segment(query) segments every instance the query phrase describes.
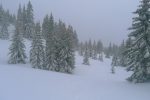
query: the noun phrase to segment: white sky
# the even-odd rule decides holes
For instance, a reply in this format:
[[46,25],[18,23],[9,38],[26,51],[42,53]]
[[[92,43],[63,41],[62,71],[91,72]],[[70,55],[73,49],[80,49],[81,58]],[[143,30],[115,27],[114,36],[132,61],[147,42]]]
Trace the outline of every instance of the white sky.
[[[77,32],[80,40],[85,41],[83,40],[88,40],[89,38],[97,40],[100,39],[106,44],[110,42],[117,43],[115,44],[120,44],[121,41],[126,38],[129,32],[127,29],[131,26],[133,14],[131,13],[136,10],[138,5],[139,5],[139,0],[31,0],[32,4],[33,4],[35,16],[36,20],[41,20],[48,12],[49,14],[52,12],[56,20],[61,19],[68,24],[71,24]],[[19,3],[23,4],[27,4],[28,0],[0,0],[0,2],[3,6],[11,11],[15,12],[18,8]]]

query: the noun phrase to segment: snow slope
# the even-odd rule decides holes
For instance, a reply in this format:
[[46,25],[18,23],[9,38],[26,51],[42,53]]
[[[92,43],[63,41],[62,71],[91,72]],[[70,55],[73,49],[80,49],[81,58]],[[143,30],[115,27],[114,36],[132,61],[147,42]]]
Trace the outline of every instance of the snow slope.
[[[82,60],[83,58],[76,54],[76,68],[73,75],[71,75],[60,73],[35,69],[32,69],[29,63],[28,63],[24,65],[23,64],[11,65],[7,64],[8,58],[8,48],[10,44],[10,42],[6,40],[0,40],[0,100],[150,100],[150,83],[136,84],[127,82],[125,79],[131,74],[127,72],[122,68],[116,68],[116,73],[111,75],[110,71],[111,67],[110,65],[111,61],[108,59],[104,59],[104,62],[94,61],[96,60],[90,60],[91,65],[89,66],[82,65]],[[26,42],[27,50],[27,54],[30,46],[30,42]]]

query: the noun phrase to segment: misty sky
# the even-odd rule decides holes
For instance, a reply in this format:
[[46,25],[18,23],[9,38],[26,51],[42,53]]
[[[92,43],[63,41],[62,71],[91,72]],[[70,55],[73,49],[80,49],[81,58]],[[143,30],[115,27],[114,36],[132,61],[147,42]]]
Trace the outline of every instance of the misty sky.
[[[37,21],[40,20],[48,13],[50,14],[52,12],[56,20],[60,19],[59,18],[68,24],[71,24],[77,32],[80,40],[85,41],[83,40],[88,40],[89,38],[97,40],[100,39],[106,44],[110,42],[117,43],[115,44],[120,44],[121,41],[126,38],[129,32],[127,29],[131,26],[133,14],[131,13],[136,10],[138,5],[139,5],[139,0],[31,0],[32,3],[34,8],[35,17]],[[5,8],[10,9],[11,12],[15,12],[18,8],[19,3],[23,4],[27,4],[28,0],[0,0],[0,2],[4,7]]]

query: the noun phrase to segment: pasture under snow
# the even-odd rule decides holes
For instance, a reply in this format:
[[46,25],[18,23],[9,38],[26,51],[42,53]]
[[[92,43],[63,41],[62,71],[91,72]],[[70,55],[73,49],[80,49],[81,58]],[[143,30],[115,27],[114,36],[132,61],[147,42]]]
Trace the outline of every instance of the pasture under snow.
[[[6,40],[0,40],[0,100],[150,100],[150,83],[142,83],[138,84],[130,83],[125,80],[131,73],[127,73],[124,69],[119,67],[115,69],[116,74],[111,74],[111,65],[110,67],[111,60],[109,59],[104,59],[104,62],[102,62],[94,60],[90,60],[90,66],[86,66],[82,64],[82,62],[83,58],[76,54],[76,68],[73,75],[66,74],[48,71],[41,70],[37,69],[33,69],[29,63],[25,64],[19,64],[15,65],[11,64],[7,64],[8,58],[8,48],[10,44],[10,41]],[[27,54],[28,54],[30,46],[30,42],[26,42],[27,50]]]

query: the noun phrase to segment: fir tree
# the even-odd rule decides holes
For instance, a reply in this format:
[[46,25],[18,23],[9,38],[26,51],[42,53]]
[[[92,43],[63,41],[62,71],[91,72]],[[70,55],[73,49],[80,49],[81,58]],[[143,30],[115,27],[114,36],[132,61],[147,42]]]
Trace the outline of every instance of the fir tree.
[[45,69],[44,66],[44,60],[45,56],[44,58],[45,53],[44,55],[44,50],[43,41],[41,37],[42,37],[41,32],[41,30],[40,23],[37,23],[35,27],[35,33],[33,37],[32,44],[30,52],[30,61],[33,67],[33,68],[44,69]]
[[56,36],[52,39],[54,39],[53,42],[54,42],[53,46],[54,50],[53,48],[54,52],[53,50],[54,54],[54,65],[53,65],[51,70],[53,70],[59,72],[68,73],[72,73],[74,68],[74,51],[73,44],[72,33],[73,31],[71,26],[69,26],[67,30],[66,26],[65,23],[64,23],[61,21],[60,20],[58,24],[55,28],[54,33],[56,33],[52,36]]
[[73,31],[72,35],[73,39],[73,44],[74,50],[78,50],[79,40],[78,41],[78,36],[76,31]]
[[31,2],[29,1],[27,6],[26,15],[26,24],[25,28],[26,26],[25,30],[26,28],[25,33],[25,37],[30,40],[32,39],[34,31],[34,19],[33,8]]
[[22,26],[23,30],[23,34],[24,38],[28,37],[26,35],[26,31],[27,19],[27,11],[25,5],[23,6],[22,15],[22,21],[23,25]]
[[3,26],[1,27],[0,38],[3,39],[9,39],[8,26],[6,23],[3,23]]
[[130,81],[138,83],[139,82],[144,82],[150,79],[150,74],[148,70],[150,65],[149,60],[150,62],[150,40],[149,42],[150,37],[150,33],[149,29],[150,25],[150,0],[142,0],[141,3],[141,4],[138,9],[133,13],[137,15],[138,16],[133,18],[133,23],[131,28],[129,29],[133,31],[129,34],[130,39],[131,38],[132,38],[132,42],[131,47],[127,48],[126,55],[126,56],[129,60],[130,61],[126,64],[130,67],[127,68],[128,71],[133,71],[133,74],[127,79]]
[[17,15],[17,21],[18,27],[20,34],[24,35],[23,34],[23,14],[21,5],[19,5],[19,7]]
[[0,18],[0,38],[3,39],[9,39],[8,27],[9,25],[9,17],[8,19],[9,14],[8,16],[7,14],[4,10],[2,6],[0,6],[0,15],[1,13]]
[[88,43],[88,47],[89,57],[92,57],[93,56],[92,43],[91,38]]
[[83,56],[84,50],[84,45],[82,41],[80,44],[79,42],[79,50],[78,48],[79,52],[79,55],[82,56]]
[[89,57],[88,50],[87,42],[85,43],[86,47],[85,45],[85,51],[84,55],[83,64],[88,65],[90,65],[89,61]]
[[25,52],[25,46],[23,42],[24,42],[23,39],[22,34],[20,34],[19,26],[18,25],[20,24],[17,23],[15,27],[15,32],[13,36],[11,42],[12,40],[12,43],[9,49],[11,51],[9,53],[10,57],[8,62],[11,64],[15,64],[19,63],[24,64],[26,63],[25,59],[27,58]]
[[123,41],[119,49],[120,49],[119,52],[120,64],[120,66],[126,67],[126,58],[124,54],[125,48],[125,44],[124,39]]
[[103,61],[103,45],[101,41],[99,40],[97,44],[97,48],[98,58],[100,61]]
[[70,26],[68,26],[68,30],[67,28],[65,35],[64,33],[62,40],[64,41],[64,49],[63,47],[64,53],[63,51],[64,55],[63,53],[64,57],[63,60],[64,58],[64,62],[65,66],[64,64],[64,69],[63,69],[65,73],[72,73],[74,68],[75,68],[74,64],[75,66],[75,62],[74,47],[75,46],[74,43],[75,41],[72,35],[74,34],[72,34],[73,32],[73,28]]
[[[46,61],[45,62],[47,71],[48,70],[55,70],[54,65],[54,53],[55,49],[54,51],[54,46],[56,43],[56,31],[55,33],[54,30],[54,25],[55,27],[55,31],[57,30],[56,25],[54,23],[54,19],[52,13],[50,17],[51,18],[47,18],[49,19],[48,22],[49,27],[46,33],[45,32],[46,40],[46,49],[45,47],[46,51],[45,49],[46,55]],[[45,27],[47,27],[46,25]]]
[[93,53],[92,58],[96,60],[97,58],[97,46],[96,41],[94,41],[92,49],[93,49]]
[[44,39],[45,39],[49,36],[47,36],[49,33],[49,27],[50,21],[49,23],[50,20],[48,15],[47,14],[43,20],[42,29],[42,34]]

